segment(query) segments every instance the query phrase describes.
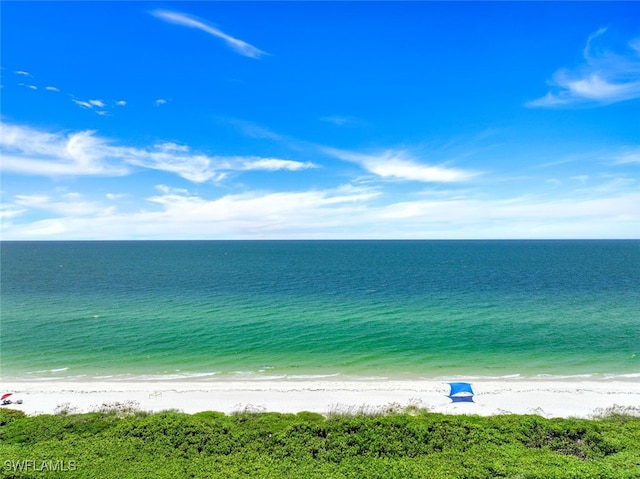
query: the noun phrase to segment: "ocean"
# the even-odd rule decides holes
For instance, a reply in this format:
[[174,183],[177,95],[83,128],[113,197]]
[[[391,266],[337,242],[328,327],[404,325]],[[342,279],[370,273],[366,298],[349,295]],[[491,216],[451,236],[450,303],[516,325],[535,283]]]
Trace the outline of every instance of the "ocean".
[[0,374],[3,380],[186,380],[197,381],[317,378],[362,379],[549,377],[640,377],[640,241],[531,241],[201,241],[1,242]]

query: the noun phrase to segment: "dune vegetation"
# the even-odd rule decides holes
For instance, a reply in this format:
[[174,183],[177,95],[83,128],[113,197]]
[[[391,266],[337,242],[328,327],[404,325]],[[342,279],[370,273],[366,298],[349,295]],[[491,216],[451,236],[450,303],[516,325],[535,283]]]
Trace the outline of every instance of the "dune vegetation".
[[502,478],[609,478],[613,479],[640,478],[640,418],[636,411],[611,410],[594,419],[551,419],[530,415],[498,415],[488,417],[438,414],[414,408],[373,412],[319,414],[307,412],[288,414],[244,411],[228,415],[216,412],[186,414],[175,411],[146,413],[124,405],[108,405],[94,412],[79,414],[63,409],[52,415],[27,416],[19,410],[0,409],[0,477],[7,478],[232,478],[247,477],[270,478]]

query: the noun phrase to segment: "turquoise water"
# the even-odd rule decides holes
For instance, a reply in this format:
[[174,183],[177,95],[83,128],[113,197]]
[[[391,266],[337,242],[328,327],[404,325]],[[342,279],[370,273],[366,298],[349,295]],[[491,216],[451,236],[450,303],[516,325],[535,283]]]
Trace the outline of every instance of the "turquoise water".
[[140,242],[2,242],[1,372],[3,379],[96,378],[130,379],[194,379],[334,377],[338,378],[467,377],[607,375],[611,376],[640,375],[640,241],[270,241]]

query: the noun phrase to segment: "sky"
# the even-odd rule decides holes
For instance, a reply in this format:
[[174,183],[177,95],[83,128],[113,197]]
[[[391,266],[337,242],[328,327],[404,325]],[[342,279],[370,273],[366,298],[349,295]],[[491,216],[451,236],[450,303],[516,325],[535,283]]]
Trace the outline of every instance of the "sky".
[[573,239],[640,238],[640,3],[636,2],[224,2],[55,2],[1,2],[0,147],[0,233],[3,240],[280,239]]

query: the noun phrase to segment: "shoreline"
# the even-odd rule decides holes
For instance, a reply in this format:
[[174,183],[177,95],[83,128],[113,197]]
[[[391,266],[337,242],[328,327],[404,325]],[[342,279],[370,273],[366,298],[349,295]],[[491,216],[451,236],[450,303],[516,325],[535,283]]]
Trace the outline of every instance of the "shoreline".
[[74,413],[83,413],[97,410],[104,406],[128,405],[144,411],[178,410],[190,414],[205,411],[216,411],[228,414],[244,411],[293,413],[308,411],[324,414],[339,413],[374,413],[414,406],[433,412],[449,414],[475,414],[485,416],[503,414],[533,414],[545,417],[569,417],[590,418],[613,408],[633,410],[637,415],[640,404],[640,377],[597,378],[524,378],[518,377],[494,379],[450,378],[452,382],[464,380],[471,383],[475,393],[474,402],[454,403],[447,397],[449,386],[446,379],[350,379],[339,378],[200,380],[145,381],[91,380],[16,380],[2,381],[0,394],[11,392],[13,401],[21,399],[24,403],[1,406],[21,410],[30,415],[54,413],[62,409]]

